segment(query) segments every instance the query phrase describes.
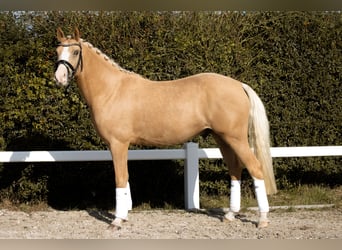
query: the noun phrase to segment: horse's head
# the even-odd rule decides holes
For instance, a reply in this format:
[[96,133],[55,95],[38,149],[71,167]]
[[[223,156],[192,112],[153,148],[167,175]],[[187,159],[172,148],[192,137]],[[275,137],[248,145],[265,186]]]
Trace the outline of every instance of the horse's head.
[[78,28],[75,28],[74,37],[73,39],[69,37],[65,37],[63,32],[59,27],[57,30],[57,38],[59,42],[57,49],[57,60],[55,70],[55,78],[57,85],[62,86],[67,86],[70,78],[76,74],[78,70],[82,70],[82,49],[80,36]]

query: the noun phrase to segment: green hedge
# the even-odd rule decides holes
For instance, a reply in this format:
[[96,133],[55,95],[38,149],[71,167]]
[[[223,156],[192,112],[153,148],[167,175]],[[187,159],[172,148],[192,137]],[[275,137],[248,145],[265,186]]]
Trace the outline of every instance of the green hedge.
[[[57,42],[55,36],[56,28],[60,26],[70,35],[75,25],[81,29],[82,37],[99,48],[123,67],[154,80],[174,79],[202,72],[215,72],[231,76],[252,86],[261,97],[266,107],[270,122],[272,146],[296,146],[341,145],[342,104],[341,81],[342,68],[341,59],[342,14],[336,12],[91,12],[0,12],[0,92],[1,122],[0,150],[82,150],[107,148],[96,134],[91,123],[87,107],[74,84],[68,89],[56,88],[53,79],[53,66],[56,59],[55,48]],[[111,162],[93,163],[38,163],[0,164],[0,194],[2,199],[7,198],[15,203],[45,201],[56,207],[112,206],[114,197],[114,175]],[[130,162],[130,174],[134,203],[150,202],[152,206],[163,206],[165,202],[181,207],[183,202],[183,163],[179,161],[151,161],[147,162]],[[320,157],[316,158],[282,158],[273,160],[279,188],[288,188],[302,183],[336,186],[342,183],[341,157]],[[229,175],[221,160],[201,161],[200,172],[201,193],[229,195]],[[198,137],[193,140],[203,147],[217,147],[210,136],[206,138]]]

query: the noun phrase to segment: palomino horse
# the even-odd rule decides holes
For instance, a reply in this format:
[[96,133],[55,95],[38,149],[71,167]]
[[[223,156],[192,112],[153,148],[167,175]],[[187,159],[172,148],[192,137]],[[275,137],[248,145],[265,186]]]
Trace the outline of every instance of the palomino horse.
[[96,130],[106,143],[111,151],[114,165],[116,189],[116,205],[115,218],[111,224],[113,228],[120,229],[123,222],[128,219],[128,212],[132,207],[132,203],[128,179],[127,157],[129,144],[152,145],[167,145],[183,143],[204,131],[210,131],[218,144],[228,168],[231,179],[231,185],[230,208],[224,219],[232,222],[240,208],[240,189],[242,168],[246,167],[253,179],[260,214],[258,227],[266,227],[268,223],[267,215],[269,208],[267,193],[272,194],[277,192],[270,153],[269,136],[269,126],[264,107],[259,97],[249,86],[231,78],[222,75],[211,73],[203,73],[176,80],[156,82],[146,79],[139,75],[125,70],[89,43],[81,40],[77,27],[74,33],[74,38],[65,37],[62,30],[57,28],[57,38],[60,43],[57,48],[58,60],[56,64],[55,78],[59,86],[67,86],[70,78],[75,76],[79,88],[89,107]]

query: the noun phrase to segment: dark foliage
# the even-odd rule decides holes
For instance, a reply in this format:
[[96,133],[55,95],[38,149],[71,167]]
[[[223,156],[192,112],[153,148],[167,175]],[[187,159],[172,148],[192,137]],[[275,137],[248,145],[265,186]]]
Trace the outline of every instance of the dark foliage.
[[[53,78],[53,65],[55,60],[56,28],[61,26],[66,33],[71,33],[75,25],[79,27],[83,37],[111,57],[124,68],[138,73],[148,78],[158,80],[174,79],[202,72],[215,72],[231,76],[252,86],[260,96],[265,104],[270,120],[272,146],[296,146],[341,145],[342,103],[341,95],[342,58],[342,14],[337,12],[117,12],[0,12],[0,132],[0,150],[85,150],[106,148],[92,126],[87,108],[74,83],[67,90],[56,87]],[[7,198],[17,203],[44,201],[58,208],[95,206],[100,207],[112,207],[114,202],[114,175],[111,163],[41,163],[0,164],[0,182],[1,198]],[[183,200],[183,163],[179,161],[169,162],[156,161],[152,162],[129,162],[132,191],[135,204],[147,202],[156,207],[163,206],[165,202],[182,208]],[[342,184],[341,159],[337,157],[322,157],[318,158],[292,158],[274,159],[274,165],[279,188],[286,188],[305,183],[333,186]],[[227,169],[221,160],[200,162],[201,193],[214,194],[229,194],[229,180]],[[217,147],[210,136],[206,138],[198,137],[194,139],[202,147]]]

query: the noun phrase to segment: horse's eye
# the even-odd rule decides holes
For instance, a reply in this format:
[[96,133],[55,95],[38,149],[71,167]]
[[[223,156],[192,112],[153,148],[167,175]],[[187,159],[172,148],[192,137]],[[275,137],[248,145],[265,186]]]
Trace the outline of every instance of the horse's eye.
[[77,56],[79,53],[78,49],[77,51],[76,49],[73,53],[74,56]]

